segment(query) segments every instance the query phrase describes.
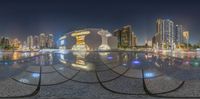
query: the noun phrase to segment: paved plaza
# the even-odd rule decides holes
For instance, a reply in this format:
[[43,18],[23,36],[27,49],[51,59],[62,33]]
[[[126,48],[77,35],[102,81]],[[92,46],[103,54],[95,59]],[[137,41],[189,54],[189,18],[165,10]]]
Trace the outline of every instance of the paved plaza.
[[59,53],[48,53],[37,55],[33,57],[25,58],[13,61],[1,61],[0,66],[0,98],[5,98],[50,99],[127,99],[142,98],[146,99],[165,98],[200,98],[200,71],[199,64],[193,65],[191,61],[184,58],[176,58],[168,56],[158,55],[153,53],[139,52],[68,52],[63,54]]

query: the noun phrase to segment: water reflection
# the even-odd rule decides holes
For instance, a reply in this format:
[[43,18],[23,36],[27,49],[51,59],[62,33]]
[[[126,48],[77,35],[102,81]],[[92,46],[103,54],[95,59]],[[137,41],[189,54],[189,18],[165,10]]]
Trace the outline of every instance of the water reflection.
[[[54,58],[53,53],[49,53],[47,54],[41,55],[37,57],[33,58],[35,59],[34,64],[42,66],[47,65],[52,65],[54,63],[54,59],[53,56]],[[56,58],[55,57],[55,59],[56,59]]]
[[[102,62],[107,64],[108,65],[107,63],[113,63],[114,61],[115,64],[122,63],[123,59],[121,58],[125,56],[121,56],[123,55],[118,53],[112,52],[100,52],[98,53],[100,57],[100,59]],[[124,55],[125,55],[125,54],[124,53]],[[121,61],[121,59],[122,59],[122,60]]]
[[86,58],[89,53],[90,52],[79,51],[81,52],[76,51],[74,52],[68,53],[66,54],[60,53],[58,57],[58,60],[62,63],[67,65],[68,66],[72,66],[74,68],[83,70],[88,71],[94,71],[95,69],[95,68],[94,64],[90,63],[91,62],[86,61]]
[[127,65],[129,57],[127,53],[122,53],[121,58],[122,56],[122,65],[125,66]]
[[[160,54],[156,53],[131,52],[90,52],[92,53],[86,52],[81,52],[75,51],[77,52],[59,53],[48,53],[37,56],[34,55],[38,55],[38,53],[16,52],[10,52],[3,55],[1,53],[1,60],[9,60],[7,59],[18,60],[16,61],[1,61],[0,64],[3,67],[0,67],[0,72],[5,73],[3,74],[9,75],[7,74],[11,72],[8,70],[14,70],[13,73],[20,70],[17,69],[22,69],[23,65],[20,64],[24,64],[24,66],[29,67],[29,65],[37,66],[47,66],[53,66],[58,64],[62,64],[63,67],[59,67],[56,69],[60,70],[64,70],[65,66],[69,66],[75,69],[83,71],[95,71],[97,65],[99,66],[108,65],[103,67],[107,67],[111,68],[117,66],[123,66],[123,68],[127,68],[131,67],[131,69],[136,70],[142,70],[142,69],[146,70],[144,73],[145,78],[151,78],[159,74],[159,71],[170,76],[171,77],[178,74],[179,75],[178,77],[185,75],[185,72],[197,71],[192,74],[192,72],[190,76],[197,79],[196,74],[198,70],[199,73],[198,67],[200,67],[200,59],[198,55],[196,54],[189,54],[184,53],[184,58],[177,58],[170,56]],[[39,77],[37,73],[38,72],[35,72],[29,75],[34,78],[35,78]],[[24,79],[21,79],[22,82],[28,82]],[[31,58],[27,58],[25,57],[30,57],[35,56]],[[6,71],[7,73],[3,72]],[[5,57],[7,58],[2,58]]]
[[0,61],[11,60],[16,60],[29,57],[32,57],[39,54],[38,52],[19,52],[13,51],[15,52],[1,52],[0,55]]
[[72,53],[76,56],[76,60],[74,64],[73,62],[71,65],[76,68],[79,68],[83,70],[90,71],[94,71],[95,69],[94,65],[92,63],[88,62],[85,61],[85,59],[88,54],[89,53],[84,51],[82,52],[74,52]]

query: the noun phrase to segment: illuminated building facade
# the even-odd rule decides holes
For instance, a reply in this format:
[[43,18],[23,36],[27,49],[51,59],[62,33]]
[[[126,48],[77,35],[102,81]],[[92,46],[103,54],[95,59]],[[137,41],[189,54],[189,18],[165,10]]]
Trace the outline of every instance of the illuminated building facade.
[[152,44],[154,49],[169,50],[182,49],[186,48],[187,45],[188,47],[189,32],[187,31],[184,32],[184,28],[183,25],[174,25],[174,22],[168,19],[157,19],[156,24],[156,34],[153,36],[152,40]]
[[114,36],[116,36],[118,40],[118,48],[124,48],[122,49],[132,48],[136,46],[136,39],[137,41],[136,37],[132,31],[132,29],[130,25],[126,25],[128,26],[125,26],[120,29],[115,30],[114,32]]
[[145,40],[145,46],[150,47],[152,47],[152,41],[150,40]]
[[189,39],[189,31],[184,31],[183,34],[183,43],[185,43],[188,49]]
[[189,39],[189,31],[184,31],[183,33],[183,37],[182,41],[185,43],[187,43]]
[[11,41],[11,46],[15,49],[20,49],[22,46],[21,41],[20,41],[16,38],[12,40]]
[[34,49],[39,49],[40,48],[39,43],[39,37],[38,36],[34,36],[33,41]]
[[27,43],[28,47],[30,50],[33,49],[33,36],[28,36],[27,39]]
[[5,49],[9,48],[10,44],[10,39],[7,37],[1,37],[0,42],[0,49]]
[[54,42],[53,38],[54,40],[53,34],[48,34],[48,37],[46,43],[47,41],[47,48],[53,48],[54,46]]
[[66,49],[66,45],[65,47],[66,43],[66,36],[63,36],[59,38],[59,42],[60,40],[59,45],[59,49],[64,50]]
[[154,44],[153,43],[154,48],[159,49],[164,49],[173,50],[175,47],[175,41],[176,41],[175,39],[176,35],[175,37],[174,26],[174,22],[168,19],[157,19],[156,24],[156,33],[152,40]]
[[153,47],[156,49],[160,49],[162,46],[162,37],[163,31],[162,30],[163,26],[162,22],[163,24],[162,19],[157,19],[156,22],[156,33],[152,40],[153,44]]
[[45,33],[41,33],[39,37],[39,43],[40,49],[47,48],[54,48],[54,38],[53,34],[51,34],[45,35]]
[[45,35],[44,33],[41,33],[39,37],[39,42],[40,48],[45,48],[46,44],[45,43],[46,40]]
[[[86,29],[73,31],[69,33],[67,33],[59,39],[59,48],[62,49],[80,50],[83,51],[92,51],[105,50],[116,49],[117,47],[117,41],[116,37],[113,37],[108,31],[101,29],[91,28]],[[111,43],[112,41],[112,45]]]
[[86,37],[89,33],[90,35],[90,31],[77,31],[73,33],[72,32],[71,36],[76,38],[76,43],[77,44],[73,45],[72,50],[84,50],[85,51],[90,50],[88,46],[85,42],[85,35]]
[[183,26],[181,25],[176,25],[175,30],[175,42],[178,46],[179,45],[183,43]]
[[111,35],[108,31],[102,30],[97,32],[99,33],[97,34],[101,35],[102,40],[102,44],[99,46],[98,50],[110,50],[111,49],[109,45],[108,47],[108,37],[112,36]]
[[173,50],[174,48],[174,22],[168,19],[164,19],[163,22],[163,28],[162,41],[163,47],[169,49]]

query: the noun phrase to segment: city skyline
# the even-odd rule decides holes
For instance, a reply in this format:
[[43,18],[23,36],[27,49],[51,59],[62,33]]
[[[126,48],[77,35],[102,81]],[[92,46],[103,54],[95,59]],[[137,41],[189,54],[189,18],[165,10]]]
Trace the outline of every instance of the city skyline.
[[155,99],[196,98],[200,99],[199,86],[200,88],[200,27],[200,12],[200,2],[193,0],[128,0],[1,0],[0,5],[0,94],[0,98],[15,99],[63,99],[67,98],[72,99],[136,99],[141,98],[148,99],[150,98]]
[[[112,31],[121,27],[125,25],[131,25],[138,39],[138,44],[144,44],[145,39],[150,39],[154,35],[156,31],[155,26],[155,20],[158,18],[162,18],[169,19],[176,22],[176,24],[183,24],[185,28],[189,30],[191,34],[191,43],[196,43],[199,41],[198,38],[200,35],[198,32],[200,30],[198,27],[200,23],[197,21],[199,16],[198,11],[200,9],[198,6],[198,2],[191,2],[183,1],[179,2],[178,0],[173,2],[170,0],[164,4],[157,0],[147,1],[134,1],[134,2],[129,0],[123,1],[99,1],[95,2],[90,0],[82,1],[65,1],[61,0],[55,3],[51,1],[27,1],[22,0],[18,1],[2,1],[1,5],[0,28],[0,34],[3,36],[7,36],[11,37],[15,34],[17,34],[18,38],[25,40],[27,35],[38,35],[43,32],[48,33],[56,34],[55,40],[57,39],[62,35],[67,32],[81,28],[102,28]],[[168,8],[167,5],[172,5]]]

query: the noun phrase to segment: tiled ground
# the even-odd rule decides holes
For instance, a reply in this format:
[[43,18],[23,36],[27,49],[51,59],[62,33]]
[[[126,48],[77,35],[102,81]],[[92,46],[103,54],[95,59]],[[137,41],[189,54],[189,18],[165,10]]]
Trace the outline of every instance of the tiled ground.
[[5,64],[1,62],[0,72],[0,98],[14,98],[53,99],[57,98],[64,99],[125,99],[142,98],[146,99],[165,98],[200,98],[200,84],[199,77],[200,68],[197,66],[194,67],[190,64],[185,65],[185,59],[178,59],[170,57],[166,57],[155,55],[151,53],[133,52],[103,52],[99,53],[95,52],[85,53],[84,52],[78,53],[74,53],[70,52],[63,54],[53,54],[51,53],[15,61],[16,62],[11,61]]

